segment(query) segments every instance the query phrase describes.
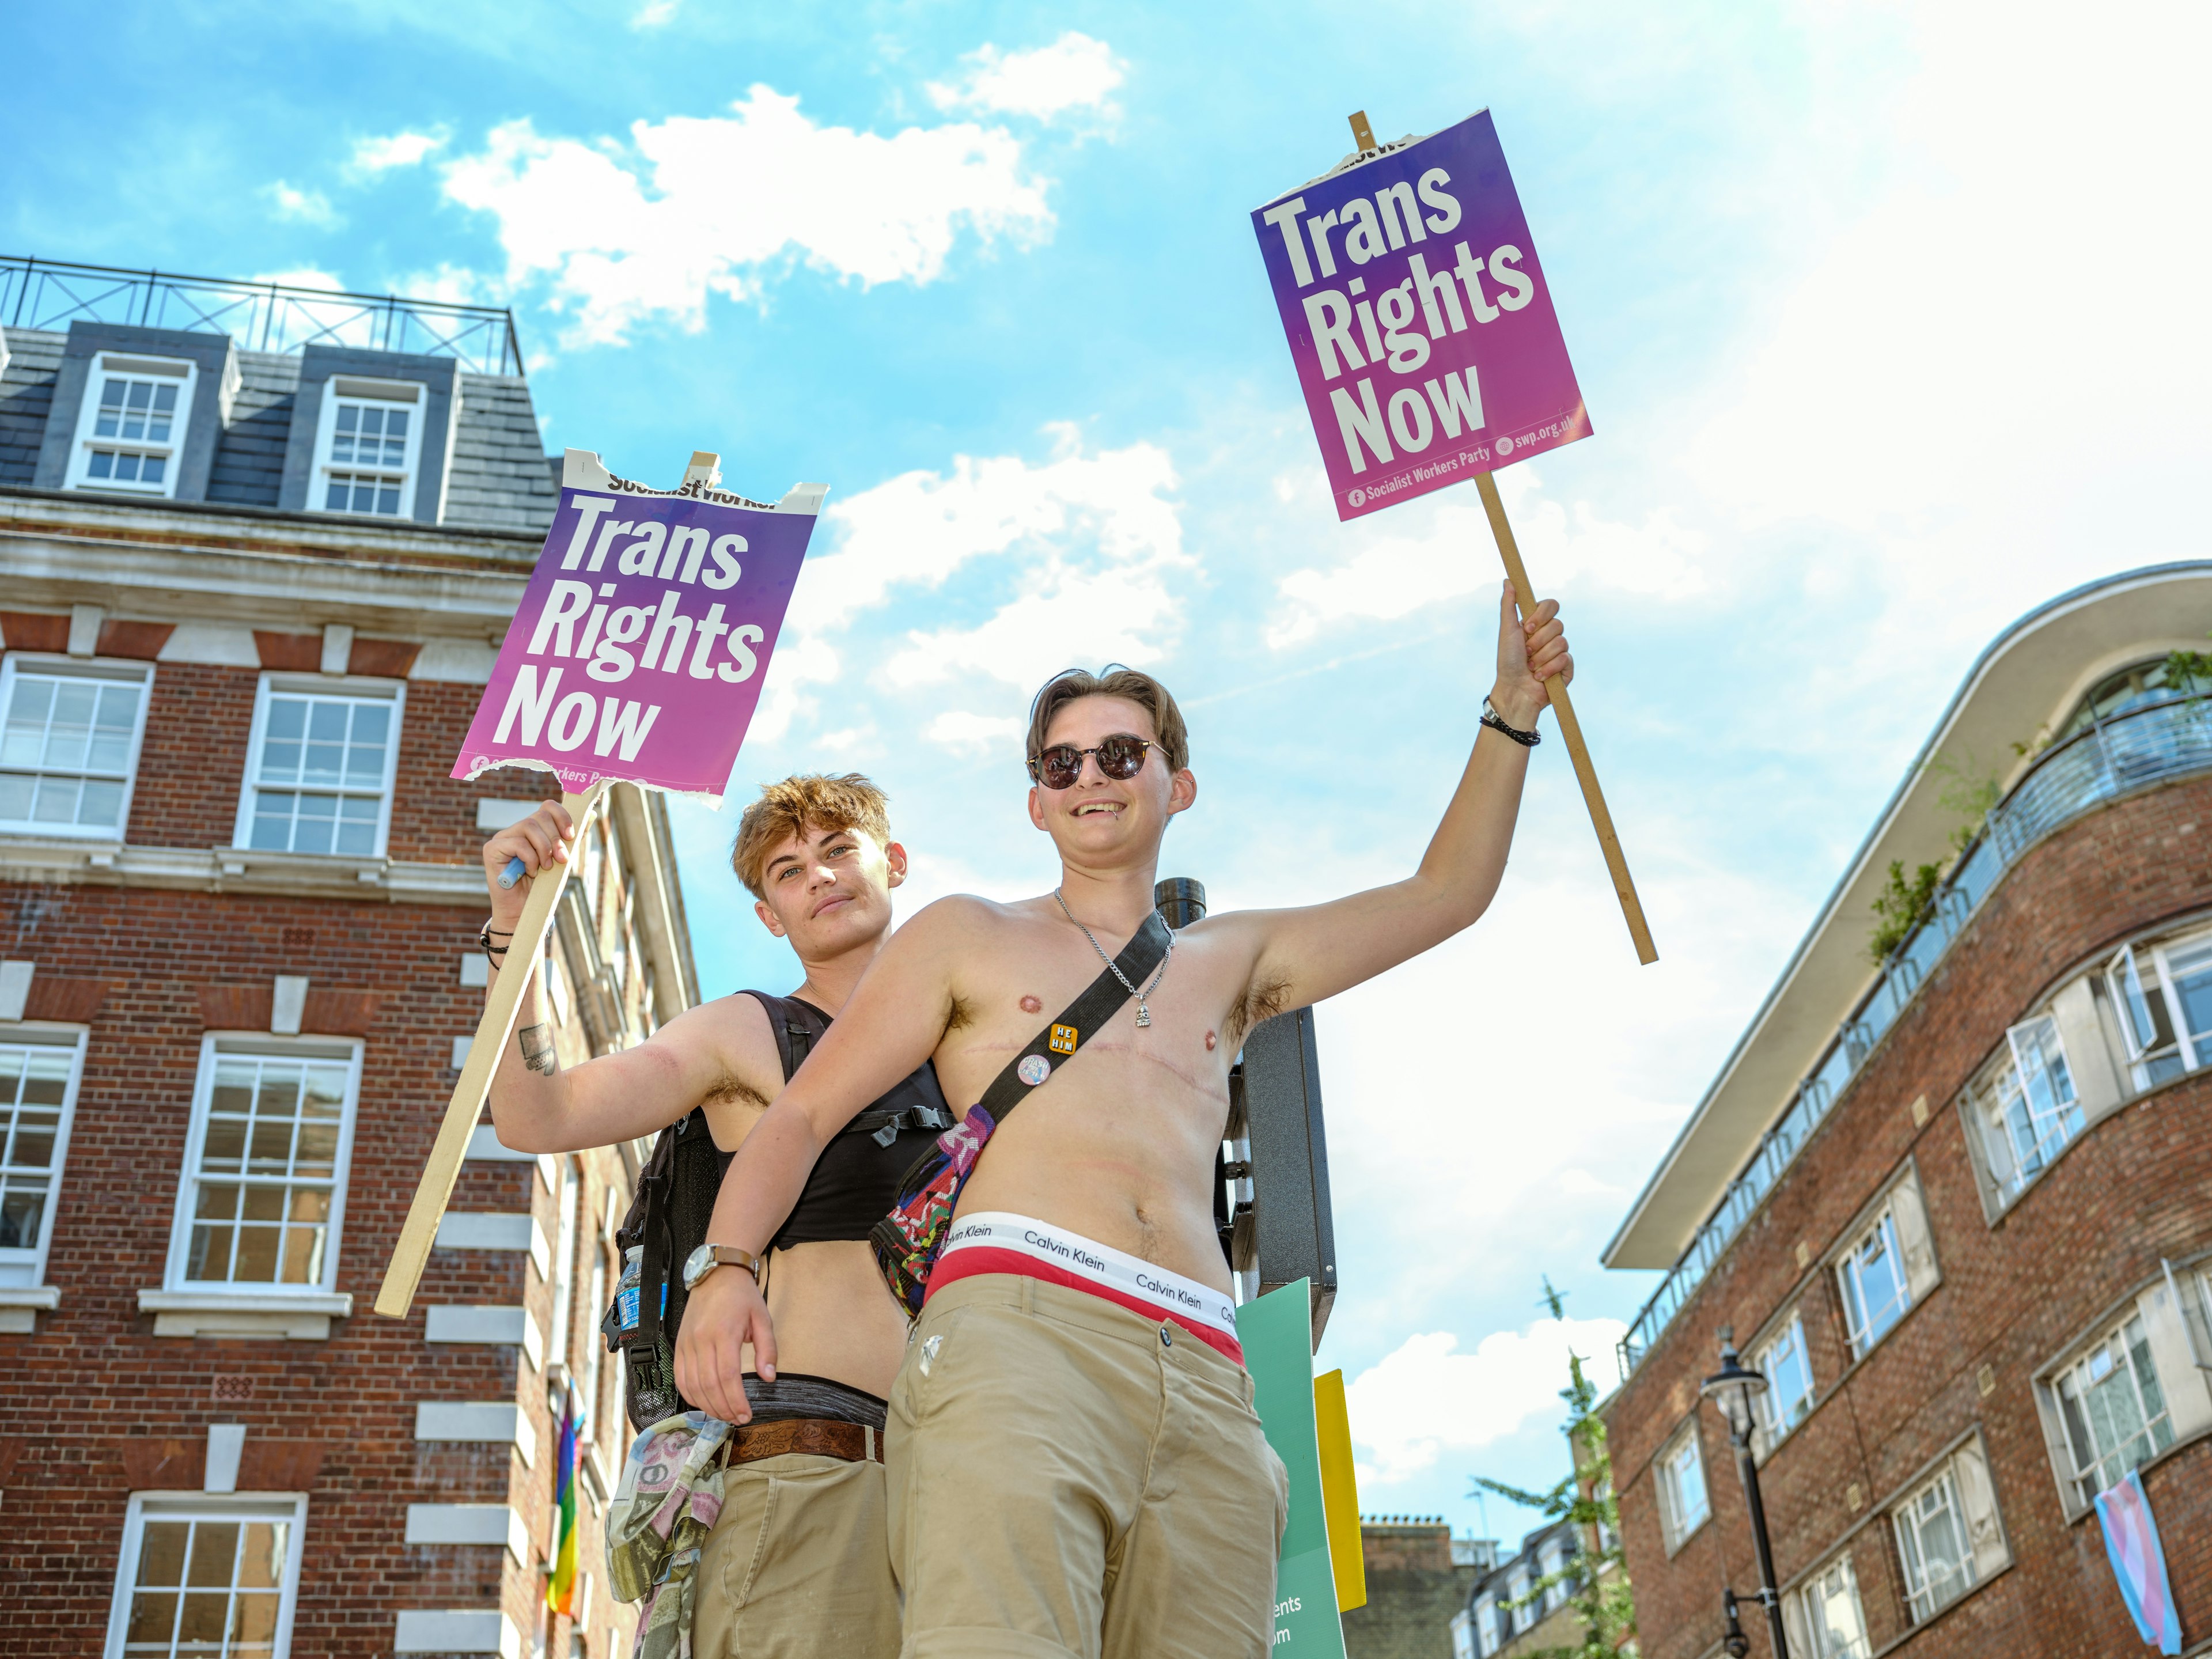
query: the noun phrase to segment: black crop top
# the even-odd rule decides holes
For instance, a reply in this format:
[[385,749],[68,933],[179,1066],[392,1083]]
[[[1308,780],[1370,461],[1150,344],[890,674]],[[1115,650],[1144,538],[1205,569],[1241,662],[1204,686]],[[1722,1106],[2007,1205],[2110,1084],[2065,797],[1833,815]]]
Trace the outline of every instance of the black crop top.
[[[794,1206],[770,1243],[771,1250],[807,1243],[863,1241],[896,1204],[899,1182],[933,1138],[956,1122],[939,1085],[932,1062],[928,1061],[855,1117],[823,1149]],[[775,1030],[787,1081],[831,1022],[830,1016],[803,1000],[747,991],[760,1001]],[[732,1153],[723,1152],[720,1158],[725,1173]]]

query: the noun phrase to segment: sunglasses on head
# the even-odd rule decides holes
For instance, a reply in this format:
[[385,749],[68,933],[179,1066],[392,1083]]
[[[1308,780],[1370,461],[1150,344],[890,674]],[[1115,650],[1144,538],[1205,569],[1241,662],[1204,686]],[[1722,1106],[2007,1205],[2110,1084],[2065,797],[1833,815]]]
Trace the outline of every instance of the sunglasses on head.
[[1127,732],[1111,735],[1092,748],[1080,749],[1068,744],[1053,744],[1029,761],[1028,769],[1033,781],[1054,791],[1066,790],[1079,782],[1085,757],[1096,756],[1101,773],[1109,780],[1126,781],[1135,777],[1142,769],[1152,742]]

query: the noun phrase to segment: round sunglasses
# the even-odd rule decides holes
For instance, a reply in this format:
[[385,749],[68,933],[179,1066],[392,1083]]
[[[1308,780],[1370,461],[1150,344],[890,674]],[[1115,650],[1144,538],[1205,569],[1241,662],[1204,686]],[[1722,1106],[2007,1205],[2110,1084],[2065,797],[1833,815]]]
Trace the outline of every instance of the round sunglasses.
[[1050,746],[1026,763],[1030,777],[1043,787],[1058,792],[1074,787],[1082,774],[1084,758],[1096,755],[1102,775],[1113,781],[1127,781],[1137,775],[1143,767],[1147,751],[1154,744],[1133,734],[1119,733],[1109,736],[1095,747],[1082,749],[1065,743]]

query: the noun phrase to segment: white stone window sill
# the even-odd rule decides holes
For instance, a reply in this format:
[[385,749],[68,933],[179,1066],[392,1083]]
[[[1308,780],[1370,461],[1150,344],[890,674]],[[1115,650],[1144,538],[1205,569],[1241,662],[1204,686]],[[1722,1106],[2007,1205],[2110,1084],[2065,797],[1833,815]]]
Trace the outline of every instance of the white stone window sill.
[[36,1314],[40,1311],[52,1311],[58,1308],[61,1292],[56,1285],[0,1287],[0,1334],[30,1334],[34,1330]]
[[138,1310],[154,1315],[156,1337],[240,1336],[319,1340],[328,1340],[331,1318],[350,1316],[353,1299],[349,1293],[304,1292],[274,1295],[215,1291],[139,1291]]
[[447,904],[480,903],[483,891],[481,865],[439,865],[348,855],[295,854],[227,848],[208,849],[141,846],[0,830],[0,879],[104,883],[234,893],[356,898],[374,894],[393,902]]

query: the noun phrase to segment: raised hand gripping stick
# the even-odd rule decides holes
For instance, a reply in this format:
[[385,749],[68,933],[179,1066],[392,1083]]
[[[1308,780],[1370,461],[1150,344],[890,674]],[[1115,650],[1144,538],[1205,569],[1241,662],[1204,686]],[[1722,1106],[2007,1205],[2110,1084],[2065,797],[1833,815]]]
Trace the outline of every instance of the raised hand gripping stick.
[[[1547,690],[1554,710],[1640,963],[1646,966],[1656,961],[1657,954],[1564,679],[1555,675],[1546,681]],[[1477,487],[1523,619],[1532,614],[1536,603],[1492,474],[1476,473]]]
[[[376,1313],[398,1319],[408,1312],[489,1091],[491,1078],[514,1027],[522,997],[532,977],[560,896],[571,873],[572,862],[558,860],[536,876],[506,955],[511,967],[501,972],[492,988],[374,1306]],[[602,780],[580,794],[567,793],[562,801],[580,836],[592,812],[601,805],[608,784]],[[502,877],[501,886],[514,884]]]

